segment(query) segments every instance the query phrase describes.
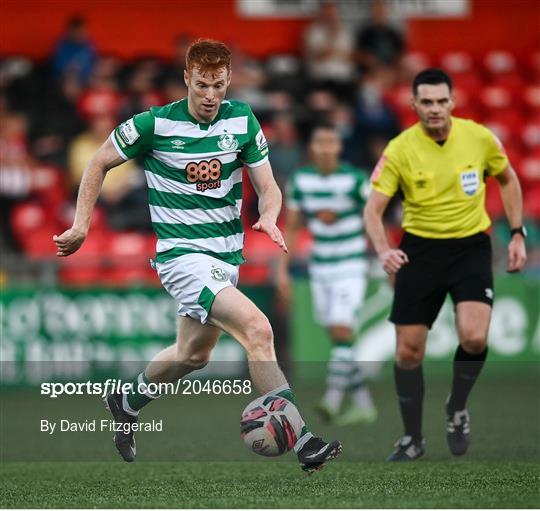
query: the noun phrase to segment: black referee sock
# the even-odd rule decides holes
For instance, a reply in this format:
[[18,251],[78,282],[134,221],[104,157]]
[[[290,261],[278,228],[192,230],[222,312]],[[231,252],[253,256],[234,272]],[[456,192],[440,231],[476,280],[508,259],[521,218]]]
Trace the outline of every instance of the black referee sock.
[[411,436],[414,440],[418,440],[422,439],[421,425],[422,423],[422,407],[424,392],[424,383],[422,365],[412,370],[404,369],[395,364],[394,371],[396,390],[398,395],[400,408],[406,435]]
[[486,348],[482,353],[476,354],[471,354],[465,351],[460,344],[456,351],[454,359],[454,368],[452,388],[449,403],[450,410],[455,411],[460,411],[465,409],[466,401],[469,394],[481,371],[487,356],[488,349]]

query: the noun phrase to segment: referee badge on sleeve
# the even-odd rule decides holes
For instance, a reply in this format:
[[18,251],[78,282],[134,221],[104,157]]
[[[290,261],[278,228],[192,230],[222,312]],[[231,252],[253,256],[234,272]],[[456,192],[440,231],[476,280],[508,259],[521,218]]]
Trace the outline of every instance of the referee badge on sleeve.
[[472,196],[476,193],[480,185],[480,179],[478,170],[472,169],[468,169],[465,171],[461,172],[460,176],[462,189],[467,195]]

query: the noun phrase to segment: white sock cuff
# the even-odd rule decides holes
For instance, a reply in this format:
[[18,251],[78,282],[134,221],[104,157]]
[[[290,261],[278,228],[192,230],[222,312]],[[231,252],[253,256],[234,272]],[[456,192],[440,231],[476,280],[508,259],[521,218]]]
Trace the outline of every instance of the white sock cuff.
[[308,432],[306,433],[300,437],[295,444],[293,450],[294,448],[295,453],[298,453],[304,446],[313,436],[312,432]]
[[289,384],[286,383],[270,391],[263,395],[263,396],[276,395],[281,392],[286,390],[290,390],[290,388]]
[[127,399],[127,395],[125,392],[122,397],[122,406],[125,412],[133,416],[137,416],[139,415],[139,411],[133,410],[130,406]]

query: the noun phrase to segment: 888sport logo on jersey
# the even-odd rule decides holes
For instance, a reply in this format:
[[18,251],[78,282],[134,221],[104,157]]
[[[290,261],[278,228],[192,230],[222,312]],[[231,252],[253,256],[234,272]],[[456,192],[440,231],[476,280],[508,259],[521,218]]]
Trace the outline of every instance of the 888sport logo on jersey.
[[197,183],[196,189],[203,192],[210,189],[220,188],[221,186],[222,162],[218,159],[212,159],[208,161],[204,160],[197,162],[191,162],[187,164],[185,168],[186,172],[186,176],[189,183]]

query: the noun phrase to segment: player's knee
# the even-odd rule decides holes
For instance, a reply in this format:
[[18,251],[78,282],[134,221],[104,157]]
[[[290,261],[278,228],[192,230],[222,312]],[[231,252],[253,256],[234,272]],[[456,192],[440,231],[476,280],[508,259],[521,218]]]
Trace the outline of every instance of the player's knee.
[[331,338],[334,342],[348,342],[352,341],[353,333],[352,329],[346,326],[330,326],[329,329],[329,334]]
[[487,343],[487,340],[485,336],[477,333],[472,332],[463,338],[460,343],[464,351],[471,354],[479,354],[485,351]]
[[396,361],[399,367],[401,367],[404,369],[413,369],[417,367],[422,363],[423,357],[423,353],[420,348],[410,344],[399,344],[396,354]]
[[208,364],[210,357],[210,352],[200,352],[196,353],[193,353],[187,356],[183,361],[184,364],[191,366],[197,369],[200,369],[204,367]]
[[261,315],[260,317],[255,318],[246,326],[245,333],[246,338],[245,341],[248,346],[250,351],[256,351],[267,354],[273,353],[273,334],[271,326],[267,318]]

